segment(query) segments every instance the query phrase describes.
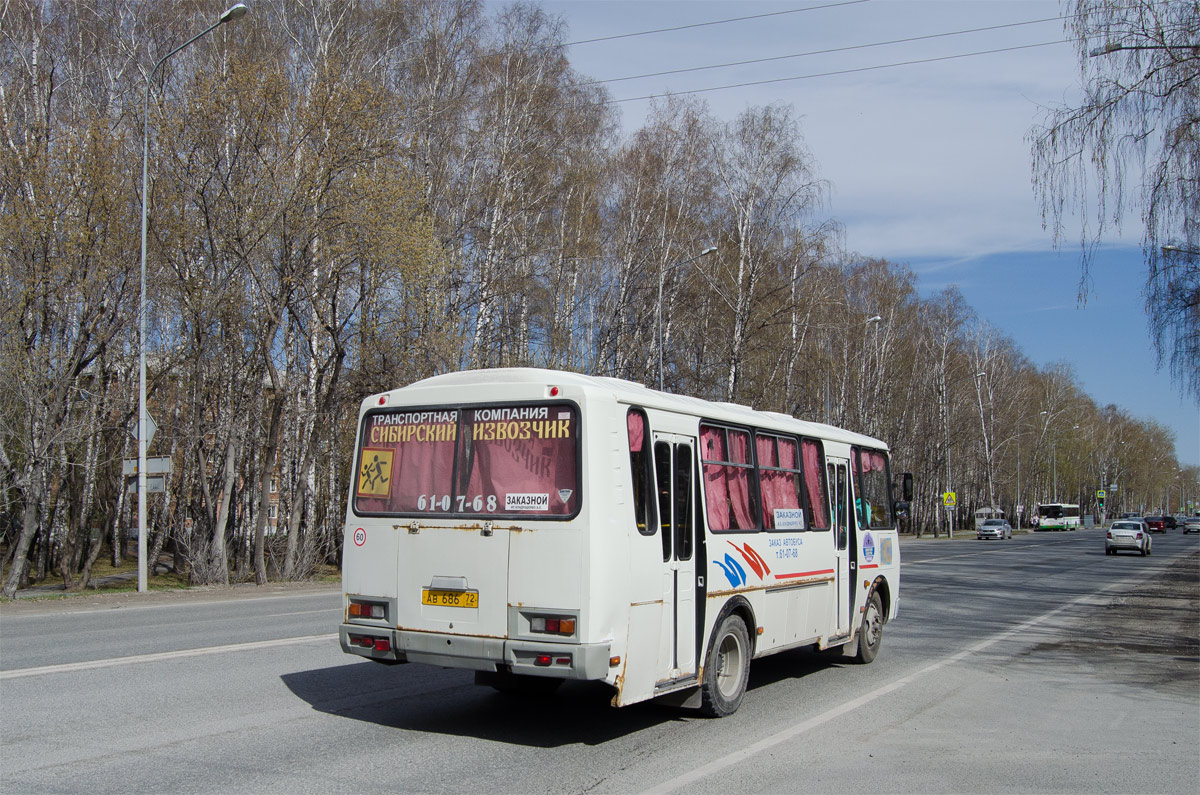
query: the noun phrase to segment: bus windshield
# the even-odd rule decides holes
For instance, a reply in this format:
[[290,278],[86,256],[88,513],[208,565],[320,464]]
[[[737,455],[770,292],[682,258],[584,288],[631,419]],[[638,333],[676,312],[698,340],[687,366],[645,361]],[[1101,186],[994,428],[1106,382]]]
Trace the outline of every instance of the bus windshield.
[[1044,505],[1040,506],[1040,515],[1046,518],[1056,519],[1064,517],[1064,511],[1062,505],[1054,504],[1052,505]]
[[577,514],[580,503],[578,454],[579,426],[577,409],[571,404],[529,404],[479,407],[443,407],[426,410],[380,410],[365,415],[356,465],[355,513],[362,515],[418,515],[567,518]]

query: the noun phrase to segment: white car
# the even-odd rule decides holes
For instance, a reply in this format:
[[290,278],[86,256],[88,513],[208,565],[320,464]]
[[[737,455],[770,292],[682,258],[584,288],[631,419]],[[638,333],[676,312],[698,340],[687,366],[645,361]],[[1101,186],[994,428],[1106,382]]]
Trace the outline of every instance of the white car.
[[1152,543],[1149,531],[1145,523],[1139,520],[1118,520],[1113,523],[1106,534],[1105,543],[1105,555],[1114,555],[1121,549],[1137,551],[1143,556],[1151,554]]
[[1012,535],[1012,527],[1005,519],[989,519],[984,521],[977,531],[977,537],[979,540],[990,539],[996,539],[1000,540],[1011,539]]
[[1200,533],[1200,517],[1189,517],[1181,521],[1184,534],[1194,533]]

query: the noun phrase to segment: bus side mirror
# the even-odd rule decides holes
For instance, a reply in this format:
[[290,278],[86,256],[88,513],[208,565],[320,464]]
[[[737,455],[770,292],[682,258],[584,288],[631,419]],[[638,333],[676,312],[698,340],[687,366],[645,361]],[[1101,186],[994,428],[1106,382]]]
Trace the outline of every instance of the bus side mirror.
[[902,493],[903,499],[894,503],[894,511],[896,516],[900,518],[906,518],[909,513],[911,503],[913,499],[913,477],[911,473],[904,473],[902,476]]

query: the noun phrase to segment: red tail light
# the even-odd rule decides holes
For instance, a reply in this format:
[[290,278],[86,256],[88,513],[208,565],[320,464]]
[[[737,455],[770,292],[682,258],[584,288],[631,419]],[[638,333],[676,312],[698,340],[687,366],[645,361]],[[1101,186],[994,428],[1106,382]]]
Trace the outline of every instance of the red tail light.
[[384,604],[362,601],[351,601],[348,607],[348,613],[350,617],[376,619],[382,619],[386,618],[386,608]]
[[576,631],[576,618],[570,617],[531,616],[529,627],[531,632],[563,635],[567,636],[574,635]]

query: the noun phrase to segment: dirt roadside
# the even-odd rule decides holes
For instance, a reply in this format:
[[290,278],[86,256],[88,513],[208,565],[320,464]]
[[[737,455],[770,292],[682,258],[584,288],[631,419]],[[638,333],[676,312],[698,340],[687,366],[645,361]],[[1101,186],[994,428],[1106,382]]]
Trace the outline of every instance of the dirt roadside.
[[1128,592],[1111,596],[1105,605],[1088,611],[1072,626],[1069,634],[1058,640],[1037,644],[1026,655],[1033,659],[1069,658],[1073,664],[1115,683],[1137,682],[1158,690],[1193,698],[1200,689],[1200,552],[1194,552]]

